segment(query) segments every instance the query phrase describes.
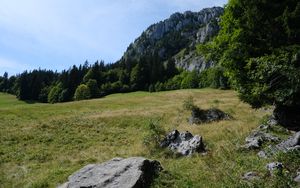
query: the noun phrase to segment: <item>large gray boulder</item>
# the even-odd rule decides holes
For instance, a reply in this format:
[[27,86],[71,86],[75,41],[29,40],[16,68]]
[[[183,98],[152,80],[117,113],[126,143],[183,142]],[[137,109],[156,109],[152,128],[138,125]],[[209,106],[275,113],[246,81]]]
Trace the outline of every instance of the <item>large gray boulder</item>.
[[174,130],[167,135],[161,143],[160,145],[162,148],[166,148],[166,147],[173,151],[174,153],[178,153],[185,156],[190,155],[197,152],[205,152],[205,147],[201,136],[196,135],[194,136],[189,132],[188,131],[180,133],[176,130]]
[[159,162],[154,160],[150,160],[140,157],[133,157],[125,159],[121,158],[116,158],[106,162],[99,164],[90,164],[84,167],[73,174],[69,177],[67,182],[57,188],[122,188],[139,188],[148,187],[153,179],[153,178],[162,168]]

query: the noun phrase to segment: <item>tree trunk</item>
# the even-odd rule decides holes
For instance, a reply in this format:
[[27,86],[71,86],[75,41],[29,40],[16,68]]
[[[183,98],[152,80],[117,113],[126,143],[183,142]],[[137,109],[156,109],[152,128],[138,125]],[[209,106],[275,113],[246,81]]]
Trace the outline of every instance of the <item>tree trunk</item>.
[[274,116],[278,122],[280,124],[288,129],[298,131],[300,130],[300,106],[281,106],[277,105],[274,111]]

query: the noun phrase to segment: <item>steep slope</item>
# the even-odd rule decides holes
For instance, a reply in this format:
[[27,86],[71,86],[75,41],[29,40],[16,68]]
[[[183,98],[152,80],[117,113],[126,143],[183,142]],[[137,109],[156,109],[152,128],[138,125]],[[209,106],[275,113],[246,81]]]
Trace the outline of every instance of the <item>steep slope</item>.
[[[197,43],[203,43],[207,41],[219,31],[218,21],[224,10],[221,7],[205,8],[199,12],[192,12],[188,11],[183,13],[176,13],[172,15],[168,19],[152,25],[141,34],[127,49],[120,61],[125,64],[127,63],[139,61],[145,57],[158,57],[161,62],[163,62],[173,57],[175,59],[177,66],[188,70],[197,69],[204,67],[200,64],[205,60],[201,57],[197,57],[193,51]],[[185,53],[177,54],[180,52],[184,52]]]

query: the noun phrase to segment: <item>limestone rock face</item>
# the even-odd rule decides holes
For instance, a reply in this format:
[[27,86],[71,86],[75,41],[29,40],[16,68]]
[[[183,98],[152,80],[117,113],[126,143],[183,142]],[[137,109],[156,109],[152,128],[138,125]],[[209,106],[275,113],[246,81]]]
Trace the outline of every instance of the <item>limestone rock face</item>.
[[189,131],[180,133],[176,130],[174,130],[167,135],[161,143],[160,146],[164,148],[166,147],[173,151],[173,152],[178,153],[185,156],[190,155],[197,152],[205,152],[205,149],[203,141],[201,136],[195,135],[194,137]]
[[134,157],[125,159],[120,158],[116,158],[101,164],[90,164],[84,167],[73,174],[69,177],[67,182],[57,188],[80,188],[84,187],[103,188],[133,188],[148,187],[151,182],[153,178],[162,168],[159,162],[154,160],[150,160],[140,157]]
[[[198,12],[193,12],[189,11],[182,13],[177,13],[173,14],[167,19],[159,22],[150,26],[132,43],[129,46],[119,62],[122,63],[127,64],[127,62],[138,61],[144,58],[147,58],[158,55],[158,59],[161,63],[165,63],[169,59],[174,58],[177,67],[187,70],[194,70],[201,71],[212,66],[213,62],[207,62],[201,55],[194,53],[195,45],[200,43],[204,43],[216,35],[220,29],[219,24],[220,17],[223,13],[224,9],[220,7],[213,7],[204,9]],[[188,52],[182,56],[178,57],[177,56],[180,51],[188,48],[191,53]]]

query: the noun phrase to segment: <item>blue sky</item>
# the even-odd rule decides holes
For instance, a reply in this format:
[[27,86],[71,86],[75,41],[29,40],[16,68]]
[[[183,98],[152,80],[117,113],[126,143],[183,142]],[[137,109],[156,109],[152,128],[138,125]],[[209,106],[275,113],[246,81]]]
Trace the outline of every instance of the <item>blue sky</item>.
[[223,6],[228,0],[0,0],[0,76],[7,70],[10,75],[19,73],[25,70],[30,70],[39,68],[57,70],[67,69],[74,64],[78,65],[87,60],[92,63],[98,60],[103,60],[107,63],[114,62],[120,58],[130,43],[142,33],[149,25],[165,19],[175,12],[183,12],[188,10],[197,11],[207,7],[218,6]]

